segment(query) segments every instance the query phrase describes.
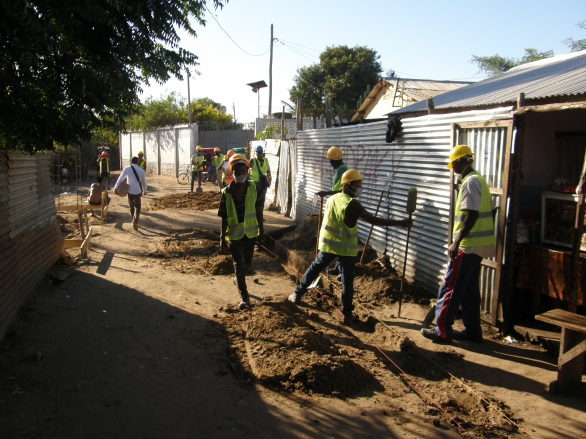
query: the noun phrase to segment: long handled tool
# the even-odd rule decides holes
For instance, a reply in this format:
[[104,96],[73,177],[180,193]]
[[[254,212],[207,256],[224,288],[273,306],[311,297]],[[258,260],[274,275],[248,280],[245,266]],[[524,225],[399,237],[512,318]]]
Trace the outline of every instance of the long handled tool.
[[[409,228],[407,234],[404,260],[402,274],[400,289],[399,307],[397,316],[400,317],[402,303],[403,297],[403,287],[405,276],[407,258],[408,252],[408,248],[411,228]],[[407,203],[406,210],[409,215],[409,221],[412,217],[412,213],[416,210],[417,196],[417,188],[412,188],[409,190]]]
[[320,231],[321,227],[322,216],[323,208],[324,197],[320,195],[320,209],[318,215],[318,224],[316,240],[316,248],[315,252],[317,257],[318,252],[319,240]]
[[[359,264],[362,264],[365,254],[367,250],[370,238],[373,231],[374,225],[371,225],[368,236],[367,237],[362,254],[360,258]],[[375,216],[377,216],[379,211],[383,196],[384,196],[384,192],[381,192],[381,193],[377,207],[375,212]]]

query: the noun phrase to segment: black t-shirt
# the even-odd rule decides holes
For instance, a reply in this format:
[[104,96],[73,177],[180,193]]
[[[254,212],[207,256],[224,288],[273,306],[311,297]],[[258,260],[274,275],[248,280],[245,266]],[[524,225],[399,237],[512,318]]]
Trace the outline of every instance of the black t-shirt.
[[[239,203],[234,196],[233,198],[239,223],[244,222],[245,206],[246,202],[247,190],[241,203]],[[227,218],[226,199],[225,194],[223,193],[220,201],[220,205],[218,211],[218,215],[222,218]],[[263,208],[263,200],[258,198],[255,201],[255,206],[258,210],[258,207]],[[227,186],[226,191],[232,195],[233,185],[237,184],[233,181]],[[249,179],[246,184],[254,184]]]

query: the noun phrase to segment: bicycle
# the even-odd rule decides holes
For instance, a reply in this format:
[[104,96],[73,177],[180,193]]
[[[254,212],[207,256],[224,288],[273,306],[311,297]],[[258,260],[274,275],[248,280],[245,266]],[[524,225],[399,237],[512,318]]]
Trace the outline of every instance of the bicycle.
[[179,184],[186,185],[190,183],[191,179],[191,168],[189,164],[186,169],[186,172],[183,172],[178,175],[177,180]]

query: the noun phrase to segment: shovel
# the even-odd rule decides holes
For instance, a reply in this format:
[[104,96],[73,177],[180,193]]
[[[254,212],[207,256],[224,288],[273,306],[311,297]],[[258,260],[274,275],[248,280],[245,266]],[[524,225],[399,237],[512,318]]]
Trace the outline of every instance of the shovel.
[[[403,297],[403,288],[405,276],[407,258],[408,252],[408,248],[411,228],[408,228],[407,236],[406,241],[405,254],[402,273],[401,283],[400,288],[399,307],[397,316],[400,318],[401,309]],[[406,210],[409,215],[409,221],[412,217],[412,213],[416,210],[417,196],[417,188],[412,188],[409,190]]]

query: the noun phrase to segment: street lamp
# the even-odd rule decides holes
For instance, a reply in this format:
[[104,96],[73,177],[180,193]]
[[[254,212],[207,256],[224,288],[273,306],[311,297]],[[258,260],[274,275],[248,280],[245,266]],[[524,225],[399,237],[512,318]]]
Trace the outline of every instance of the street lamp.
[[266,81],[262,80],[260,81],[255,82],[246,84],[251,87],[253,92],[258,94],[257,102],[257,118],[260,118],[260,93],[257,92],[262,88],[267,87]]

